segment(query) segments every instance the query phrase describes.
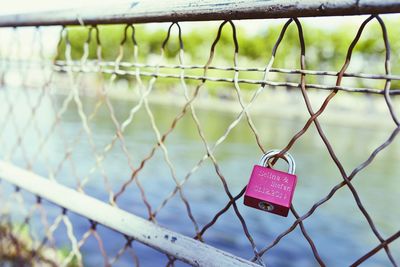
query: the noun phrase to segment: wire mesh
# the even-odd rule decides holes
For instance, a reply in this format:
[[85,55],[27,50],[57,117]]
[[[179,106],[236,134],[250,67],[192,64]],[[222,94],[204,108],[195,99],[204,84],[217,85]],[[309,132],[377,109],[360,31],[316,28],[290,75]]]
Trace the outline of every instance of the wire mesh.
[[[348,188],[361,215],[360,223],[368,225],[378,244],[363,255],[357,255],[352,265],[356,266],[383,250],[392,266],[397,266],[396,253],[391,250],[391,245],[400,235],[400,231],[384,236],[362,201],[353,180],[360,172],[373,163],[380,152],[392,144],[400,130],[400,124],[391,98],[400,93],[400,89],[391,88],[391,80],[400,80],[400,75],[391,74],[391,57],[389,40],[384,21],[377,15],[372,15],[363,22],[348,49],[344,63],[339,71],[311,70],[306,69],[306,46],[301,22],[297,18],[290,19],[284,24],[272,50],[272,55],[265,67],[240,67],[238,61],[240,47],[234,21],[221,22],[211,46],[208,59],[204,65],[186,64],[183,34],[179,23],[172,23],[168,29],[155,63],[139,61],[140,43],[136,41],[135,25],[126,25],[115,61],[103,60],[103,38],[98,26],[87,26],[88,32],[81,58],[73,59],[73,41],[69,35],[70,27],[62,27],[54,59],[50,61],[44,54],[47,45],[42,35],[46,28],[36,28],[32,44],[23,43],[17,29],[11,29],[13,38],[2,46],[1,75],[1,126],[0,141],[2,158],[84,193],[90,194],[117,207],[121,205],[157,224],[167,205],[183,205],[180,213],[171,216],[185,217],[185,225],[176,225],[176,230],[206,243],[206,233],[213,230],[224,216],[239,222],[242,232],[234,234],[244,236],[253,261],[265,266],[270,251],[299,226],[316,262],[322,266],[326,264],[305,223],[344,187]],[[217,153],[238,125],[244,122],[261,154],[268,150],[250,112],[253,104],[272,87],[290,87],[300,91],[309,115],[298,132],[290,138],[281,153],[290,151],[314,125],[331,159],[339,171],[342,181],[333,186],[328,193],[301,215],[292,204],[291,212],[295,219],[287,228],[275,234],[269,243],[254,238],[240,204],[245,188],[236,192],[231,189],[232,183],[219,163]],[[118,265],[120,257],[128,257],[136,265],[140,264],[143,247],[128,236],[121,236],[118,248],[111,248],[102,236],[102,231],[108,231],[94,221],[87,222],[86,232],[77,234],[75,229],[86,222],[62,207],[56,208],[39,197],[23,192],[17,187],[12,189],[3,182],[0,187],[1,209],[0,247],[8,247],[8,254],[0,256],[13,258],[25,264],[57,266],[81,266],[85,264],[83,248],[95,242],[105,266]],[[392,131],[352,172],[346,171],[319,121],[332,100],[338,98],[338,91],[376,94],[384,99],[391,119]],[[220,136],[211,141],[198,112],[197,102],[209,82],[227,84],[239,107],[239,112],[233,121],[229,123]],[[352,73],[347,71],[355,48],[367,24],[375,20],[380,24],[385,51],[385,74]],[[225,201],[208,219],[200,218],[194,214],[195,199],[184,191],[193,177],[203,167],[220,183],[220,192]],[[183,171],[175,149],[171,150],[170,136],[177,132],[180,124],[185,120],[193,124],[195,138],[203,148],[193,165]],[[172,80],[184,100],[177,103],[177,112],[170,121],[157,121],[150,99],[165,80]],[[297,31],[300,45],[299,69],[274,68],[274,61],[288,28],[293,23]],[[140,112],[146,114],[146,120],[141,122],[151,128],[155,136],[151,147],[133,147],[127,139],[131,126],[142,124],[134,121]],[[119,112],[120,102],[114,98],[121,77],[129,77],[129,84],[135,89],[136,101],[124,118]],[[232,66],[213,65],[223,28],[231,28],[231,38],[233,47]],[[160,181],[161,187],[168,183],[167,194],[161,193],[156,204],[148,192],[146,180],[151,175],[168,177],[167,182]],[[341,85],[344,77],[384,81],[384,88],[364,88]],[[176,28],[179,51],[176,64],[164,63],[173,28]],[[311,102],[308,88],[329,90],[320,107],[314,108]],[[100,128],[98,118],[105,118],[114,126],[113,132],[107,132],[107,142],[99,142]],[[308,76],[335,77],[335,84],[307,84]],[[145,168],[152,163],[166,165],[164,173],[153,173]],[[71,123],[73,117],[80,122],[79,130],[69,131],[64,125]],[[124,162],[125,168],[111,173],[109,167],[116,161]],[[132,61],[123,61],[127,44],[133,47]],[[245,79],[239,77],[242,72],[258,73],[263,78]],[[97,85],[95,90],[88,90],[88,77],[95,77]],[[285,74],[285,81],[271,80],[271,73]],[[61,249],[56,240],[61,234],[69,245]],[[170,266],[176,264],[174,256],[166,255],[165,265]],[[89,59],[91,43],[95,43],[96,59]],[[242,84],[255,85],[250,94],[241,89]],[[103,184],[102,192],[93,191],[93,182]],[[209,74],[214,70],[228,73],[215,77]],[[29,46],[29,54],[22,55],[22,46]],[[190,70],[196,70],[198,74],[186,74]],[[88,153],[92,157],[85,162]],[[16,83],[13,75],[20,79]],[[279,154],[272,163],[276,164]]]

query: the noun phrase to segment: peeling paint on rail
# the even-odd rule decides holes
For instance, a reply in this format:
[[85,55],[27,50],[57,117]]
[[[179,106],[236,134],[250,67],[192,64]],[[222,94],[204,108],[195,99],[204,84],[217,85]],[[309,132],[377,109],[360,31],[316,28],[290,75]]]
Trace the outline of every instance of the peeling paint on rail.
[[373,0],[338,0],[334,1],[312,0],[304,1],[266,0],[205,0],[201,1],[189,0],[161,1],[157,0],[142,0],[114,5],[110,7],[100,7],[75,9],[0,16],[0,27],[42,26],[51,25],[91,25],[98,24],[131,23],[166,22],[181,21],[198,21],[223,20],[278,18],[328,16],[356,15],[369,14],[400,13],[400,1],[392,0],[383,1]]
[[0,160],[0,178],[18,187],[50,201],[65,209],[83,216],[135,239],[140,242],[162,252],[166,253],[194,266],[248,266],[257,267],[259,265],[228,253],[188,237],[159,226],[149,221],[111,205],[50,180],[6,162]]

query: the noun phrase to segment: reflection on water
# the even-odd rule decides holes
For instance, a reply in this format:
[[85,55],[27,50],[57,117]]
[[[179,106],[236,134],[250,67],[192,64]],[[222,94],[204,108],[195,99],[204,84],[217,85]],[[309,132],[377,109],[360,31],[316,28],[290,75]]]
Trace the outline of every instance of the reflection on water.
[[[130,177],[132,170],[137,168],[156,143],[156,136],[144,107],[138,112],[124,134],[124,140],[130,156],[129,162],[118,140],[103,162],[104,173],[99,168],[88,176],[89,171],[96,163],[88,136],[82,129],[82,123],[74,103],[67,107],[61,122],[44,146],[47,152],[40,154],[32,169],[48,177],[49,166],[54,171],[64,156],[64,141],[75,147],[70,160],[66,159],[55,179],[73,188],[86,177],[85,193],[108,202],[108,186],[115,194]],[[330,266],[344,266],[354,261],[379,243],[355,203],[353,196],[347,188],[342,188],[304,223],[322,258]],[[359,193],[361,200],[384,237],[389,236],[400,229],[400,210],[395,203],[400,203],[399,169],[399,139],[383,151],[369,167],[356,176],[353,183]],[[293,203],[299,214],[307,212],[313,204],[328,194],[331,188],[343,180],[314,128],[310,129],[290,151],[296,160],[298,181]],[[233,195],[237,194],[247,182],[253,165],[258,162],[261,153],[245,119],[232,131],[227,139],[215,152],[215,157]],[[212,220],[213,216],[226,205],[229,200],[211,161],[207,159],[183,186],[183,194],[189,201],[191,210],[200,228]],[[332,145],[348,174],[390,135],[391,129],[386,127],[371,129],[332,125],[325,125],[323,116],[321,122]],[[37,110],[38,120],[28,123],[31,113],[24,96],[17,93],[8,94],[9,99],[25,102],[17,105],[10,120],[14,121],[23,137],[24,153],[19,147],[11,157],[12,162],[25,166],[24,155],[31,157],[39,150],[38,132],[44,137],[50,130],[55,113],[47,96],[43,98]],[[206,153],[192,118],[187,113],[164,142],[180,182]],[[252,258],[252,250],[235,213],[231,208],[204,235],[204,242],[245,258]],[[157,210],[165,199],[174,189],[175,184],[161,150],[157,149],[154,157],[145,164],[138,177],[153,211]],[[268,266],[317,266],[308,243],[297,228],[264,256]],[[270,244],[278,235],[293,223],[294,217],[283,218],[244,206],[241,199],[237,204],[259,249]],[[260,135],[262,144],[268,149],[284,147],[296,131],[302,128],[305,121],[284,119],[256,114],[253,118]],[[157,214],[157,222],[161,225],[189,236],[195,236],[195,227],[188,217],[186,209],[178,193]],[[212,144],[222,135],[238,114],[199,109],[198,114],[207,141]],[[108,108],[103,104],[94,118],[89,121],[93,141],[99,154],[110,141],[116,129],[110,117]],[[119,207],[146,218],[148,213],[136,184],[132,183],[117,201]],[[158,129],[163,133],[170,127],[172,120],[180,111],[181,107],[150,104]],[[142,266],[158,266],[167,262],[167,257],[134,241],[133,248]],[[123,247],[126,240],[119,234],[100,226],[98,228],[110,259]],[[96,239],[92,237],[81,248],[87,266],[101,265],[103,261]],[[6,123],[2,133],[1,157],[7,157],[16,142],[15,128],[11,121]],[[125,100],[113,101],[115,115],[120,122],[125,119],[136,102]],[[74,234],[79,240],[89,227],[87,220],[70,213],[74,226]],[[55,238],[59,247],[68,249],[70,244],[65,233],[65,226],[61,225],[55,233]],[[366,266],[386,266],[390,263],[382,251],[366,262]],[[97,103],[91,98],[83,98],[85,113],[90,114]],[[126,252],[115,266],[131,266],[133,256]],[[395,242],[391,247],[393,255],[400,261],[400,242]],[[48,210],[50,218],[54,218],[60,211],[49,204]],[[64,96],[58,96],[55,100],[57,110],[61,107]],[[6,117],[7,105],[0,108],[2,122]],[[34,104],[40,95],[32,94],[30,101]],[[279,163],[281,168],[285,168],[284,163]],[[7,191],[12,188],[2,185]],[[82,136],[77,142],[76,135]],[[26,200],[34,198],[27,195]],[[43,232],[38,226],[38,233]]]

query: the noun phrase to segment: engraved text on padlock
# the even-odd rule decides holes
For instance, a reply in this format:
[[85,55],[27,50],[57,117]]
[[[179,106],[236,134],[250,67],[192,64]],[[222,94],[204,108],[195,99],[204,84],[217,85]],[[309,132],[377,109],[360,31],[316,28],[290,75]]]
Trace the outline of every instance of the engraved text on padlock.
[[255,165],[252,172],[249,182],[247,186],[244,198],[244,204],[251,207],[277,214],[286,217],[288,214],[292,200],[297,180],[296,174],[294,176],[295,166],[294,160],[291,155],[286,153],[282,156],[289,163],[289,173],[284,172],[270,168],[265,166],[272,157],[279,154],[280,150],[271,150],[264,155],[261,160],[260,165]]

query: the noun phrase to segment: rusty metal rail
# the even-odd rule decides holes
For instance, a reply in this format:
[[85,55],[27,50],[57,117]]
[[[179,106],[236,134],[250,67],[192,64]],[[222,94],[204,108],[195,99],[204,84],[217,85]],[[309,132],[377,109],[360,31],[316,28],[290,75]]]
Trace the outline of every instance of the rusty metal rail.
[[235,20],[244,19],[284,18],[297,17],[332,16],[373,14],[400,13],[400,2],[395,0],[382,1],[376,0],[344,0],[326,1],[320,0],[298,1],[283,1],[275,0],[271,1],[259,0],[220,0],[216,1],[210,0],[202,1],[188,0],[169,1],[147,0],[137,0],[121,4],[117,4],[110,7],[92,8],[86,8],[66,10],[0,16],[0,27],[44,26],[49,25],[86,25],[128,23],[139,23],[185,21]]

